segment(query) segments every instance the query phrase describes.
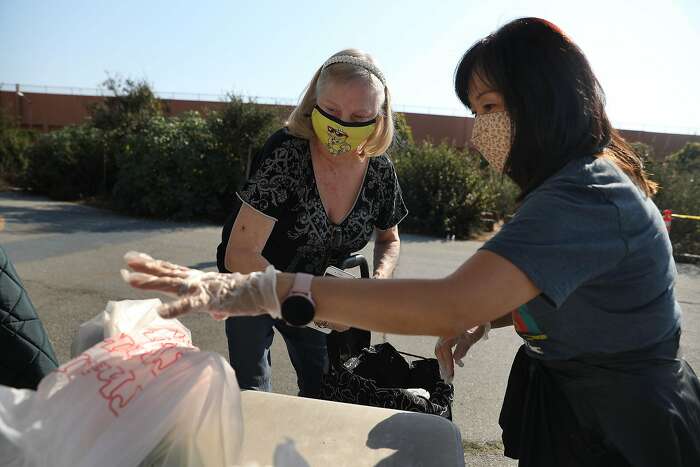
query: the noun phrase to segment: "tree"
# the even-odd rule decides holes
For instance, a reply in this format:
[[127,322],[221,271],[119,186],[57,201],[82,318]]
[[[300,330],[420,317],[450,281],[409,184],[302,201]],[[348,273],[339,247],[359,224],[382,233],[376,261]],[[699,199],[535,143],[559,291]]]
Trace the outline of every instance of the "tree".
[[107,131],[120,129],[127,130],[137,128],[154,116],[162,114],[162,105],[153,92],[149,84],[143,80],[136,81],[129,79],[123,80],[117,77],[110,77],[103,82],[102,86],[110,91],[112,95],[106,97],[103,102],[92,105],[89,109],[93,126],[99,129]]

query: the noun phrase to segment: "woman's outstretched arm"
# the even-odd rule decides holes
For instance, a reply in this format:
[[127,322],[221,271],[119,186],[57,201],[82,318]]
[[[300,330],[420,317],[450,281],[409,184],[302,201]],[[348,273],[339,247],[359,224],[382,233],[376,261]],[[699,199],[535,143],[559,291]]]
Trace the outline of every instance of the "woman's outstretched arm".
[[[379,281],[345,280],[314,278],[312,285],[312,294],[316,303],[316,318],[376,331],[400,334],[449,336],[501,317],[541,293],[527,276],[507,260],[489,251],[479,251],[452,274],[442,279],[403,279]],[[291,288],[293,274],[279,274],[277,284],[277,292],[281,301]]]
[[[312,284],[312,293],[317,304],[315,319],[383,332],[418,335],[453,336],[473,327],[499,318],[518,306],[537,296],[540,292],[528,277],[510,262],[494,253],[480,250],[453,273],[442,279],[358,280],[314,277]],[[163,305],[159,310],[162,316],[170,318],[195,311],[214,313],[216,317],[256,315],[266,313],[280,318],[280,302],[288,295],[295,274],[278,273],[270,266],[263,272],[256,272],[249,275],[209,273],[176,265],[131,251],[126,257],[127,263],[134,272],[122,271],[124,279],[134,287],[177,295],[177,300]]]

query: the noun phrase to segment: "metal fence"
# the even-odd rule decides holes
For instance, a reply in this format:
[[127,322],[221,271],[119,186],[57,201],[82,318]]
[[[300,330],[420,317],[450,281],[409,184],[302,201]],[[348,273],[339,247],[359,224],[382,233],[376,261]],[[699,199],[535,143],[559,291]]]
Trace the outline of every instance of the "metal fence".
[[[112,94],[108,89],[100,87],[95,88],[43,85],[19,84],[20,91],[51,94],[85,95],[90,96],[107,96]],[[661,125],[638,122],[615,122],[615,128],[639,131],[661,133],[671,133],[687,135],[700,135],[700,127]],[[397,112],[464,117],[470,115],[464,108],[450,107],[406,105],[394,103],[393,110]],[[154,91],[154,95],[162,99],[198,101],[208,102],[227,101],[231,94],[191,93],[183,92]],[[246,101],[263,104],[293,106],[297,104],[298,100],[293,98],[234,94]],[[13,83],[0,83],[0,91],[15,92],[17,84]]]

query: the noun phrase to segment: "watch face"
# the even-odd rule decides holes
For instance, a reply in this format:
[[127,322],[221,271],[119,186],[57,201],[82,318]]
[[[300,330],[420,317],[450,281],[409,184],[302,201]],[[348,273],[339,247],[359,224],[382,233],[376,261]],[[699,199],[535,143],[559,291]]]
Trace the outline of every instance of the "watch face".
[[295,326],[305,326],[313,320],[315,313],[315,309],[313,304],[307,297],[299,295],[293,295],[285,299],[281,306],[281,313],[284,320],[289,324]]

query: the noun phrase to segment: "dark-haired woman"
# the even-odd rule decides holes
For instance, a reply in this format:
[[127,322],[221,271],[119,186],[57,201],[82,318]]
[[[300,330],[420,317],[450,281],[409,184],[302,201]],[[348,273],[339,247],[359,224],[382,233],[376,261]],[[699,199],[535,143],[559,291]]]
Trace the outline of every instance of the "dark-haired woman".
[[[300,325],[311,317],[384,332],[442,336],[435,352],[450,374],[454,364],[490,326],[512,325],[525,342],[514,361],[500,419],[506,455],[520,459],[520,465],[553,466],[581,465],[700,466],[700,381],[678,353],[681,311],[674,294],[675,267],[667,231],[652,198],[657,186],[648,179],[637,156],[611,126],[604,109],[603,92],[581,50],[553,24],[537,18],[522,18],[509,23],[469,48],[456,71],[455,84],[458,97],[477,115],[471,142],[495,170],[511,178],[521,188],[520,205],[513,219],[452,275],[436,280],[338,281],[314,278],[307,290],[309,302],[305,308],[294,294],[305,277],[271,270],[234,278],[212,275],[194,279],[192,271],[178,271],[163,263],[133,259],[127,262],[132,269],[149,275],[132,275],[128,281],[137,287],[181,293],[183,280],[191,285],[183,298],[162,307],[163,316],[173,316],[193,310],[214,311],[237,315],[269,314]],[[226,294],[215,292],[228,286]]]

